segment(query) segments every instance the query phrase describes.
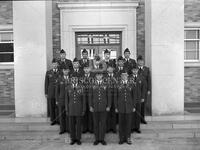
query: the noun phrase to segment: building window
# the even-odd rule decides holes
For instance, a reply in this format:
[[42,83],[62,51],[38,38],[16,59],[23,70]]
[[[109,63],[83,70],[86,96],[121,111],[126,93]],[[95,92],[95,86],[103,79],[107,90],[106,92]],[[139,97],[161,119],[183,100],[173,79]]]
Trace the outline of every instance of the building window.
[[13,40],[13,31],[8,31],[2,30],[4,31],[0,31],[0,63],[14,62],[14,55]]
[[187,61],[199,61],[200,59],[200,28],[185,28],[184,37],[184,59]]

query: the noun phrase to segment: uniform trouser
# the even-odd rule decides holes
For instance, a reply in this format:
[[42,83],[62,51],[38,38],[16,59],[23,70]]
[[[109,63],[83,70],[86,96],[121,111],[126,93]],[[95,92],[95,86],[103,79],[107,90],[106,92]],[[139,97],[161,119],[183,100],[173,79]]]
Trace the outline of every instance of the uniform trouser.
[[98,141],[103,141],[105,136],[106,126],[106,116],[107,112],[93,112],[94,128],[95,140]]
[[124,141],[131,137],[131,125],[132,117],[132,113],[119,113],[119,135],[120,141]]
[[48,97],[47,99],[47,117],[50,117],[50,110],[51,102],[50,104],[51,101]]
[[60,132],[64,132],[67,131],[68,133],[69,129],[69,120],[67,115],[66,117],[65,105],[58,105],[59,109],[59,116],[60,128]]
[[141,105],[141,121],[144,121],[145,119],[145,102],[142,102]]
[[136,109],[135,107],[136,111],[132,113],[132,130],[139,130],[140,128],[140,124],[142,116],[141,115],[141,103],[139,102],[137,103],[136,104]]
[[57,117],[56,116],[56,102],[55,98],[51,98],[49,99],[50,105],[50,118],[51,122],[56,122]]
[[88,132],[93,132],[93,117],[92,112],[89,111],[89,106],[90,105],[86,104],[86,111],[83,118],[83,132],[90,131]]
[[69,122],[70,132],[70,136],[71,140],[80,140],[81,138],[81,123],[82,117],[80,116],[69,116]]
[[117,116],[116,115],[115,111],[114,102],[111,106],[110,110],[107,114],[107,131],[114,130],[112,131],[116,131]]

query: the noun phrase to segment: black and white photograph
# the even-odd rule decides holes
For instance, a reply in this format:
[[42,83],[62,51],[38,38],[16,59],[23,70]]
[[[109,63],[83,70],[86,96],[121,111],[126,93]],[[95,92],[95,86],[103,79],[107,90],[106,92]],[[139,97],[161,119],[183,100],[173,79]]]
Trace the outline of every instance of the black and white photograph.
[[136,150],[200,150],[200,0],[6,0],[0,0],[0,150]]

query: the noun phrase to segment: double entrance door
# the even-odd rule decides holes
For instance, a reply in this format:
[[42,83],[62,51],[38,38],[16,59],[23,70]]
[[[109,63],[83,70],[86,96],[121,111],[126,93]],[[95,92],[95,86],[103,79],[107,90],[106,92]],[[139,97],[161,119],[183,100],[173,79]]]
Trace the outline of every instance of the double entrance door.
[[117,32],[77,32],[75,33],[76,43],[76,57],[80,59],[82,57],[81,54],[82,50],[85,49],[88,51],[89,57],[91,59],[93,59],[95,55],[99,55],[102,59],[104,59],[104,55],[103,54],[106,48],[107,49],[111,51],[111,59],[115,59],[119,56],[121,55],[122,43],[122,36],[121,32],[115,31]]

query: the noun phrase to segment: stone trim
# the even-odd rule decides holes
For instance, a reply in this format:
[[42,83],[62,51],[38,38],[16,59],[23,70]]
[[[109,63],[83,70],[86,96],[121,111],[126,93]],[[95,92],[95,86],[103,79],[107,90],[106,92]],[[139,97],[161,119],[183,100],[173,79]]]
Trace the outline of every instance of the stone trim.
[[61,9],[83,9],[81,8],[88,9],[107,9],[105,8],[109,9],[113,8],[117,9],[122,8],[128,9],[126,8],[137,8],[138,6],[139,1],[137,0],[133,1],[106,1],[94,2],[90,1],[86,2],[58,2],[58,7]]

